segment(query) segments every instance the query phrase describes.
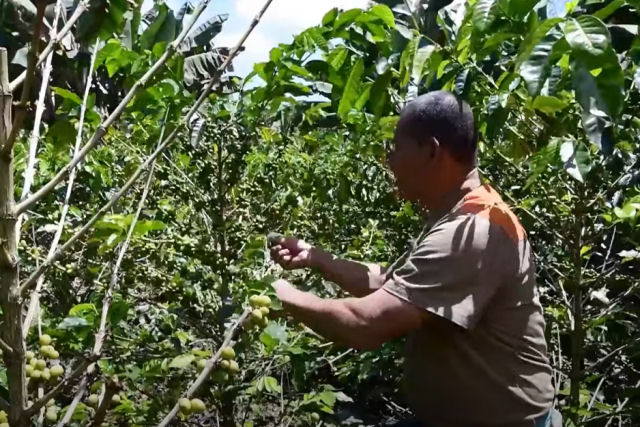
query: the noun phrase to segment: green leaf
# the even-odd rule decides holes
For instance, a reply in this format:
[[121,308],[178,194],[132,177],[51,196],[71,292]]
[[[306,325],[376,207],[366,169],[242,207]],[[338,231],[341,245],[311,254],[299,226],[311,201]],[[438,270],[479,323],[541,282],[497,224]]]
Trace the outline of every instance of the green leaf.
[[287,333],[285,327],[274,322],[270,322],[266,328],[262,332],[259,338],[262,343],[267,347],[267,352],[270,352],[281,343],[285,343],[287,339]]
[[85,318],[89,315],[93,314],[97,314],[97,310],[94,304],[88,303],[84,303],[73,306],[69,311],[69,315],[73,317],[81,317]]
[[377,4],[370,9],[367,13],[374,15],[382,20],[388,27],[393,28],[395,27],[395,21],[394,16],[391,10],[387,5],[381,4]]
[[408,42],[403,51],[401,55],[399,69],[400,73],[399,80],[400,85],[404,86],[408,84],[413,70],[413,62],[417,49],[420,38],[418,37],[414,37]]
[[577,99],[583,110],[583,126],[590,140],[601,149],[608,150],[609,141],[605,138],[609,137],[605,131],[609,127],[611,119],[617,118],[622,110],[624,99],[623,89],[624,85],[624,75],[615,54],[611,51],[608,55],[604,55],[600,62],[599,74],[595,76],[584,62],[577,60],[572,63],[573,70],[572,83]]
[[63,330],[70,330],[82,328],[90,326],[89,322],[85,318],[79,317],[66,317],[58,326],[57,328]]
[[183,369],[187,367],[195,360],[195,356],[192,354],[185,354],[175,357],[170,363],[168,368],[172,368]]
[[361,94],[359,92],[362,75],[364,71],[364,64],[361,58],[356,61],[356,62],[352,68],[348,79],[343,91],[338,108],[338,114],[341,119],[345,120],[348,114]]
[[69,146],[74,140],[77,133],[75,128],[72,124],[67,121],[59,120],[52,124],[47,131],[46,137],[49,142],[56,148],[61,148]]
[[363,12],[360,8],[355,8],[343,12],[339,15],[333,26],[335,31],[347,26],[355,22],[355,21]]
[[361,86],[360,93],[360,95],[354,105],[354,107],[356,111],[360,111],[364,106],[366,104],[370,97],[370,92],[372,84],[368,82]]
[[328,26],[334,22],[338,14],[338,9],[334,7],[333,9],[332,9],[323,16],[322,21],[322,25],[324,26]]
[[481,35],[485,33],[488,30],[495,20],[497,16],[497,9],[498,0],[478,0],[473,7],[472,18],[472,22],[474,31]]
[[270,376],[266,376],[265,378],[264,376],[264,387],[267,392],[272,393],[281,393],[281,388],[276,378]]
[[469,69],[463,69],[457,76],[455,80],[454,88],[454,92],[459,96],[465,96],[468,85],[468,81]]
[[613,0],[608,4],[594,13],[593,16],[599,19],[603,20],[605,19],[621,7],[626,4],[626,0]]
[[313,75],[308,71],[304,68],[296,64],[289,61],[282,61],[281,63],[296,74],[303,77],[308,78],[313,78]]
[[309,39],[313,45],[326,52],[329,48],[327,40],[324,37],[321,31],[318,27],[312,27],[304,31],[303,35]]
[[529,32],[523,41],[520,45],[518,55],[515,62],[516,64],[516,69],[520,67],[524,61],[529,58],[534,48],[548,33],[552,29],[560,22],[562,22],[562,18],[551,18],[542,22],[536,27],[534,31]]
[[552,115],[559,111],[560,111],[567,107],[568,103],[558,98],[551,96],[541,96],[536,97],[533,102],[532,107],[537,110],[542,111],[543,113]]
[[339,70],[342,66],[347,58],[349,52],[347,48],[343,47],[340,47],[335,50],[331,52],[327,58],[327,63],[332,66],[335,70]]
[[520,20],[524,18],[531,11],[538,1],[539,0],[501,0],[499,3],[500,8],[512,19],[516,20]]
[[596,57],[601,56],[608,52],[611,48],[611,41],[610,34],[605,24],[599,19],[590,15],[582,15],[577,18],[568,18],[564,26],[564,31],[565,37],[574,52],[583,52]]
[[337,400],[335,392],[327,390],[324,391],[317,394],[318,398],[326,405],[331,408],[333,408]]
[[620,219],[630,219],[634,218],[637,214],[637,209],[634,203],[627,203],[621,208],[616,207],[614,210],[615,215]]
[[58,87],[51,87],[52,91],[65,100],[71,101],[73,103],[77,105],[82,105],[82,99],[76,94],[68,90]]
[[164,230],[166,226],[162,221],[156,220],[145,220],[143,221],[138,221],[134,229],[134,234],[141,236],[146,234],[151,231]]
[[112,326],[116,326],[121,320],[125,319],[131,306],[127,303],[123,301],[118,301],[114,303],[109,311],[109,321]]
[[584,178],[591,169],[591,161],[588,149],[584,144],[570,140],[564,142],[560,147],[560,154],[561,158],[564,163],[565,170],[575,179],[581,182],[584,182]]
[[417,49],[415,52],[411,72],[411,78],[417,85],[420,82],[424,68],[426,62],[432,53],[435,49],[435,46],[431,45],[427,45]]
[[545,36],[540,42],[536,44],[528,59],[520,66],[520,74],[524,81],[528,91],[531,96],[537,95],[540,91],[543,85],[549,70],[549,66],[550,56],[556,43],[560,38],[560,34],[556,31],[552,31]]
[[371,88],[369,102],[370,108],[374,115],[379,118],[384,114],[389,101],[389,95],[388,91],[392,76],[391,70],[389,70],[382,75],[378,77]]

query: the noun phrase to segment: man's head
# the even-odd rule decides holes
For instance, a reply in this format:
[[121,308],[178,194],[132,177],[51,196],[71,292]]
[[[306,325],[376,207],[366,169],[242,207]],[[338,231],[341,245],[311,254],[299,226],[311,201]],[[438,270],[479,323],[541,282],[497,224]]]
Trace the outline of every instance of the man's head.
[[387,158],[387,162],[395,177],[398,189],[404,198],[418,202],[425,207],[430,208],[453,186],[460,184],[469,171],[477,165],[477,136],[472,112],[468,104],[449,92],[435,91],[420,96],[406,105],[401,114],[397,126],[392,149]]

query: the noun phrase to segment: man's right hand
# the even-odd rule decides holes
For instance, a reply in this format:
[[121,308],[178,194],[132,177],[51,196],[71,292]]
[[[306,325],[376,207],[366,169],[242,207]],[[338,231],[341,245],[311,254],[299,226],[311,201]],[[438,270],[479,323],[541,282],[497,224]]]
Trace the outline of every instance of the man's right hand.
[[302,240],[295,237],[278,237],[273,240],[273,245],[270,250],[271,258],[285,269],[293,269],[311,267],[311,254],[312,246]]

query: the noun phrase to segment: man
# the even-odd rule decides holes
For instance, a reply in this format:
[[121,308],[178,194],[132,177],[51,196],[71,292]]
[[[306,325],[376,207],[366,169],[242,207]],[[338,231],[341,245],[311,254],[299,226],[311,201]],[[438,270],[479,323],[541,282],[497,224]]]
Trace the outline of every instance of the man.
[[405,391],[416,420],[412,425],[433,427],[470,426],[549,426],[554,393],[544,334],[545,325],[535,285],[535,271],[531,249],[524,230],[509,208],[489,185],[482,185],[477,169],[477,138],[473,116],[469,105],[448,92],[438,91],[423,95],[408,104],[401,113],[388,161],[401,196],[418,204],[428,214],[427,225],[404,255],[387,269],[339,259],[294,237],[283,238],[271,248],[272,258],[285,268],[311,267],[320,271],[325,278],[338,284],[355,298],[324,299],[296,289],[283,279],[272,284],[280,300],[291,315],[330,340],[358,349],[374,349],[390,339],[407,336],[405,360]]

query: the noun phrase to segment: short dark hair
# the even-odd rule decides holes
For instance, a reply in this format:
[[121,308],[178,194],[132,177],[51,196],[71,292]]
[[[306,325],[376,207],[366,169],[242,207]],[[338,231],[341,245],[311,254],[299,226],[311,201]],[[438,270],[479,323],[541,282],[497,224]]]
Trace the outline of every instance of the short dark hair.
[[420,143],[429,137],[435,137],[441,146],[446,149],[458,162],[477,164],[477,135],[473,113],[468,103],[448,91],[433,91],[422,95],[411,101],[405,106],[400,115],[399,129],[405,135],[410,137]]

